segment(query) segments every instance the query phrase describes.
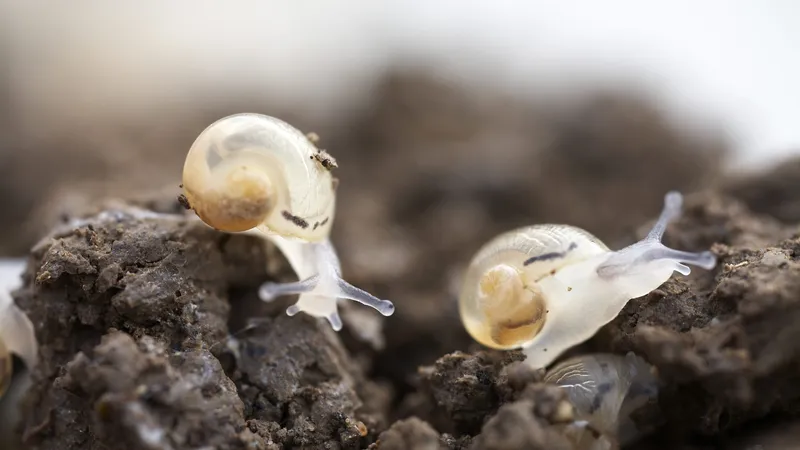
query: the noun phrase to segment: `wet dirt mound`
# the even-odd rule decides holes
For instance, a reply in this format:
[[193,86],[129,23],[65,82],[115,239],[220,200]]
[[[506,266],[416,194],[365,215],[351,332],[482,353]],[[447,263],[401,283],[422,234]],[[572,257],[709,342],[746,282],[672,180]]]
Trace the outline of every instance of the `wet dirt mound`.
[[[25,287],[17,293],[17,301],[34,322],[43,362],[34,372],[35,386],[28,395],[23,432],[24,442],[34,448],[201,448],[272,448],[337,444],[345,448],[360,448],[360,440],[372,429],[385,427],[380,396],[349,356],[337,336],[323,325],[306,317],[290,318],[281,312],[273,318],[267,316],[230,339],[227,322],[233,295],[244,280],[255,284],[268,278],[263,242],[256,239],[221,234],[181,215],[142,219],[122,208],[85,219],[84,223],[41,241],[32,254]],[[232,242],[246,240],[247,246]]]

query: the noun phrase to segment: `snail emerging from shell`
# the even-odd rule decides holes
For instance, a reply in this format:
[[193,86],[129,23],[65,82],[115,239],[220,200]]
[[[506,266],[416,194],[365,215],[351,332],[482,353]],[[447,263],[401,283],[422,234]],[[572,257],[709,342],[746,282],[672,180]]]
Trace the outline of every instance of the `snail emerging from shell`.
[[373,308],[385,316],[394,314],[393,302],[380,299],[346,282],[341,276],[340,262],[329,237],[335,214],[336,182],[330,171],[336,167],[335,160],[326,152],[317,148],[311,138],[280,119],[260,114],[244,113],[225,117],[208,126],[197,138],[188,152],[183,169],[183,189],[188,205],[204,223],[222,232],[258,234],[274,242],[287,259],[299,278],[298,282],[282,283],[266,283],[260,288],[259,297],[267,302],[284,295],[299,294],[298,301],[286,310],[291,317],[301,311],[313,316],[327,319],[334,331],[343,328],[337,305],[339,298],[349,299]]
[[625,446],[639,439],[653,429],[652,424],[638,424],[632,417],[635,413],[649,403],[656,401],[659,391],[659,382],[655,369],[639,356],[629,351],[627,355],[603,354],[593,354],[577,356],[558,363],[548,370],[542,380],[546,383],[554,384],[564,389],[575,411],[576,421],[566,426],[563,432],[579,450],[609,450]]
[[603,326],[615,318],[630,299],[641,297],[658,288],[676,272],[687,275],[691,272],[687,264],[711,270],[716,264],[716,257],[710,252],[693,253],[671,249],[660,243],[668,223],[679,216],[683,198],[679,192],[669,192],[665,197],[665,205],[654,227],[643,240],[617,251],[612,251],[596,237],[578,227],[550,224],[529,226],[501,234],[483,246],[472,260],[467,270],[459,299],[459,308],[462,321],[469,334],[482,345],[497,349],[523,349],[528,364],[535,368],[545,368],[566,350],[590,338]]
[[10,292],[18,287],[21,283],[20,277],[25,265],[25,260],[0,260],[0,398],[4,395],[10,386],[13,375],[13,355],[19,356],[29,371],[37,365],[38,344],[35,336],[33,324],[21,309],[15,304]]

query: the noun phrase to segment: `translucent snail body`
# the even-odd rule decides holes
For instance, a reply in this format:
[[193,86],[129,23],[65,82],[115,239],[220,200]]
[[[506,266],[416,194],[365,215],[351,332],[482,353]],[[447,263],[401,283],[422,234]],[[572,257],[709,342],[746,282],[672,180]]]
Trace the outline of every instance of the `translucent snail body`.
[[642,429],[631,419],[632,414],[649,402],[658,398],[659,382],[654,369],[643,359],[632,353],[626,355],[602,354],[589,354],[568,359],[557,364],[546,372],[543,381],[559,386],[566,390],[567,396],[574,407],[578,421],[567,428],[564,433],[575,441],[577,449],[588,450],[613,449],[630,444],[652,430]]
[[24,269],[24,260],[0,260],[0,397],[6,392],[10,384],[13,373],[12,355],[17,355],[22,359],[29,371],[35,367],[37,362],[38,346],[32,323],[24,313],[15,304],[9,292],[18,287],[20,283],[19,277]]
[[387,316],[393,314],[394,306],[390,301],[380,299],[342,280],[339,260],[328,238],[334,220],[336,181],[330,171],[335,165],[330,155],[316,147],[309,137],[280,119],[258,114],[236,114],[219,120],[208,127],[200,134],[188,152],[183,171],[183,189],[188,204],[207,225],[224,232],[245,232],[262,236],[274,242],[285,255],[298,276],[299,281],[290,283],[265,283],[260,290],[260,297],[266,302],[283,295],[300,294],[298,301],[287,309],[289,316],[302,312],[327,319],[335,331],[342,328],[337,306],[338,298],[350,299],[371,307]]
[[657,223],[644,240],[617,251],[612,251],[598,239],[582,229],[565,225],[536,225],[502,234],[485,245],[474,257],[467,271],[459,300],[461,318],[468,332],[479,342],[489,347],[500,349],[522,348],[527,356],[527,362],[536,368],[545,367],[566,350],[588,339],[603,326],[615,318],[630,299],[640,297],[659,287],[676,271],[685,275],[690,273],[689,264],[708,269],[715,267],[716,259],[710,252],[692,253],[669,249],[661,243],[667,224],[681,213],[682,197],[676,191],[665,196],[665,206]]

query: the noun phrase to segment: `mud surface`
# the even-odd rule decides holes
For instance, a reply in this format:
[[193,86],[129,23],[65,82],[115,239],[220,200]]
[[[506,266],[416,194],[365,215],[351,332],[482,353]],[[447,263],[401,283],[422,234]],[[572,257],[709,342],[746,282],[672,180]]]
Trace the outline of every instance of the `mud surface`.
[[[635,353],[654,365],[661,380],[657,417],[640,417],[656,429],[625,449],[787,449],[800,439],[795,417],[800,408],[800,332],[800,216],[790,206],[800,201],[794,166],[734,180],[721,172],[726,153],[721,142],[688,135],[659,115],[658,108],[627,94],[606,92],[567,106],[525,102],[516,98],[470,92],[419,73],[392,73],[375,94],[375,103],[320,142],[338,160],[339,194],[333,238],[349,282],[395,302],[396,313],[387,319],[358,305],[343,304],[344,329],[339,333],[303,314],[288,318],[284,312],[291,299],[265,304],[256,299],[262,281],[294,279],[280,252],[254,237],[219,234],[187,217],[176,202],[179,167],[169,188],[124,202],[100,202],[77,195],[74,204],[36,190],[2,225],[21,218],[53,232],[44,238],[30,230],[2,244],[7,248],[32,248],[24,287],[13,294],[35,325],[43,357],[22,405],[23,418],[17,433],[23,448],[40,449],[579,449],[570,435],[574,413],[562,389],[542,383],[542,373],[526,367],[521,352],[486,351],[472,341],[459,322],[456,302],[461,272],[482,243],[501,232],[532,223],[559,222],[585,227],[615,249],[641,238],[659,213],[665,191],[676,188],[687,194],[684,215],[667,229],[665,244],[686,251],[712,250],[721,260],[712,272],[696,268],[688,278],[678,274],[653,293],[630,302],[618,318],[570,354],[590,352]],[[85,218],[83,225],[52,228],[66,214]],[[166,213],[161,217],[137,217],[133,204]],[[207,126],[206,119],[177,127],[181,132]],[[12,176],[0,189],[19,189]],[[193,134],[180,146],[185,152]]]

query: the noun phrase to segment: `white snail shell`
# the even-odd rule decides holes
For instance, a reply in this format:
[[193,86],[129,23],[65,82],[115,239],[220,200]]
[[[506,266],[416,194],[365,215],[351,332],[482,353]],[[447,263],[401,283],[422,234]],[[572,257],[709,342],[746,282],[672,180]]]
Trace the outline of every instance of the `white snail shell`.
[[10,384],[13,373],[12,355],[16,354],[22,359],[29,370],[33,369],[37,363],[38,345],[35,335],[33,325],[26,315],[15,304],[9,292],[18,287],[21,282],[19,278],[24,267],[24,260],[16,261],[0,260],[0,397],[6,392]]
[[473,338],[483,345],[498,349],[522,348],[527,356],[527,363],[536,368],[545,367],[566,350],[590,338],[601,327],[615,318],[630,299],[642,296],[659,287],[676,271],[688,276],[690,263],[711,270],[717,261],[711,252],[691,253],[666,248],[661,242],[667,223],[679,215],[682,203],[681,194],[671,191],[665,198],[665,206],[657,223],[644,240],[614,252],[587,231],[568,225],[536,225],[507,232],[493,239],[480,249],[468,267],[459,299],[459,306],[462,323]]
[[483,246],[473,259],[466,273],[459,304],[462,319],[466,328],[475,339],[482,344],[497,349],[515,349],[536,334],[544,325],[547,312],[547,303],[538,289],[536,282],[563,267],[609,251],[600,240],[581,229],[571,226],[546,224],[524,227],[501,234]]
[[192,208],[205,223],[221,231],[239,232],[257,228],[264,232],[290,238],[294,237],[309,241],[319,241],[328,237],[335,213],[335,181],[317,149],[308,137],[290,125],[274,117],[244,112],[223,118],[208,126],[197,138],[186,156],[183,173],[183,186],[185,195]]

